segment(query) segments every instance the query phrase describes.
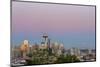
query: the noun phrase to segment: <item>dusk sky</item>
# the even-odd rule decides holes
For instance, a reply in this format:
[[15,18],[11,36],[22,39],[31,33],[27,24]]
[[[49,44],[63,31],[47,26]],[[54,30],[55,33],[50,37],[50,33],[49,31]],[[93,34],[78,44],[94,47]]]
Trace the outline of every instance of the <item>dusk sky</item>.
[[85,6],[69,5],[51,4],[42,3],[38,3],[20,2],[12,2],[12,35],[12,44],[15,45],[20,45],[23,41],[24,40],[29,40],[30,44],[39,43],[41,43],[41,35],[42,37],[43,33],[47,33],[48,35],[51,40],[56,42],[63,43],[66,48],[76,47],[81,48],[95,48],[95,7],[93,6]]

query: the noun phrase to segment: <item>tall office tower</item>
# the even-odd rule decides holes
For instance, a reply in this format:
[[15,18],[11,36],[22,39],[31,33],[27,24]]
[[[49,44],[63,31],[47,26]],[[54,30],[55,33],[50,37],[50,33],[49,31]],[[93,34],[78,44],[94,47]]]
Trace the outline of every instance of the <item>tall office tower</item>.
[[59,50],[61,50],[61,53],[64,53],[64,45],[61,43],[59,46]]
[[48,38],[48,42],[47,45],[48,43],[48,48],[50,48],[50,43],[51,45],[50,40],[50,38]]
[[56,42],[53,44],[55,45],[55,49],[58,50],[59,48],[59,44],[60,43]]
[[62,44],[60,44],[59,47],[59,49],[63,50],[64,49],[64,45]]
[[57,42],[55,42],[53,48],[53,52],[56,53],[58,52],[59,48],[59,43]]
[[50,38],[48,38],[48,47],[47,47],[49,54],[52,54],[52,49],[51,45]]
[[43,41],[46,49],[48,46],[48,36],[45,32],[42,37],[43,37]]
[[29,53],[29,44],[28,40],[24,40],[24,41],[21,46],[20,48],[22,56],[25,57],[27,56],[25,55]]
[[50,45],[52,50],[52,53],[55,53],[54,49],[55,51],[55,44],[54,43],[50,43],[52,44]]

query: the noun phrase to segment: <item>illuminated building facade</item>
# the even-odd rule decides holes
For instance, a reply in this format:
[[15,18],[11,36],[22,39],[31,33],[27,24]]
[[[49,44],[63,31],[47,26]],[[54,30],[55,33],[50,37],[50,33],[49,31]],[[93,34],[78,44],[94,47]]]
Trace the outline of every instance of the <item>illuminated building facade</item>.
[[22,57],[26,57],[26,56],[29,52],[29,47],[30,49],[28,40],[24,40],[24,41],[20,48]]

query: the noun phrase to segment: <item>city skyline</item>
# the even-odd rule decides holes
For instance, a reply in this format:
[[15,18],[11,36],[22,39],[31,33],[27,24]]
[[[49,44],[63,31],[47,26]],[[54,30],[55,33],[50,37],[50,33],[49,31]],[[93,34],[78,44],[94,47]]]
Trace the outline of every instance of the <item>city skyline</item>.
[[66,48],[72,47],[85,48],[95,48],[95,7],[83,6],[64,5],[51,4],[33,3],[14,2],[13,2],[12,3],[12,33],[12,44],[20,44],[24,40],[29,40],[30,44],[37,43],[41,43],[41,36],[43,33],[47,33],[50,38],[54,41],[56,41],[62,43],[63,43]]

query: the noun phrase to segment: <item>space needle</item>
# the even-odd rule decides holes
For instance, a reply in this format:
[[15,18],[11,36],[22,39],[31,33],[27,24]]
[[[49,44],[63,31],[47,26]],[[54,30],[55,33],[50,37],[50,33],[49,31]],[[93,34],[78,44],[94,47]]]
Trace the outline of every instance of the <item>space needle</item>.
[[45,32],[42,37],[43,37],[43,41],[46,49],[48,46],[48,36]]

